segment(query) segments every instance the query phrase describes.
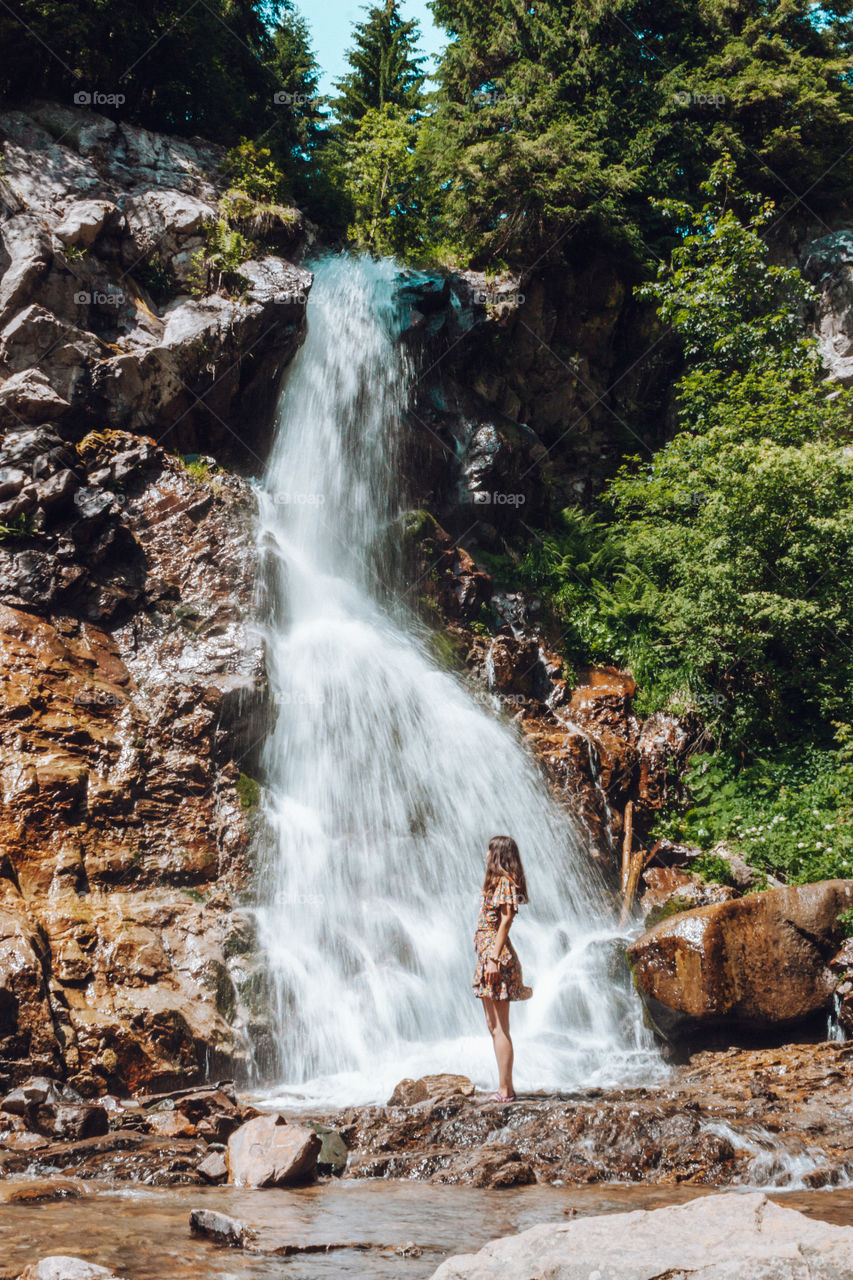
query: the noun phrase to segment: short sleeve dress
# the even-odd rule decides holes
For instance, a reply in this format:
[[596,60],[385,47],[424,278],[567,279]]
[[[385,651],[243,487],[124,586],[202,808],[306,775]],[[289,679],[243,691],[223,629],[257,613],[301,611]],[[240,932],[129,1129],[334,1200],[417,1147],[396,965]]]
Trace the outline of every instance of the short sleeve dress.
[[485,966],[493,947],[500,923],[500,907],[504,904],[509,905],[514,918],[519,906],[518,891],[514,883],[507,877],[501,877],[493,891],[483,893],[475,938],[477,961],[473,982],[474,991],[477,998],[489,997],[497,1000],[520,1001],[528,999],[532,996],[531,988],[524,986],[520,961],[509,939],[505,943],[498,960],[500,975],[498,982],[490,983],[486,980]]

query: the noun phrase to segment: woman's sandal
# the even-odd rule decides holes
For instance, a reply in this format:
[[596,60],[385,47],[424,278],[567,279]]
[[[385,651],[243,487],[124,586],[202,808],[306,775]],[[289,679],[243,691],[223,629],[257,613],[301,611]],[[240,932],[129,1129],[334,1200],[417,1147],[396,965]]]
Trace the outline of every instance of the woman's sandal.
[[503,1096],[500,1092],[496,1092],[492,1095],[490,1100],[505,1103],[509,1103],[516,1100],[516,1095],[514,1094]]

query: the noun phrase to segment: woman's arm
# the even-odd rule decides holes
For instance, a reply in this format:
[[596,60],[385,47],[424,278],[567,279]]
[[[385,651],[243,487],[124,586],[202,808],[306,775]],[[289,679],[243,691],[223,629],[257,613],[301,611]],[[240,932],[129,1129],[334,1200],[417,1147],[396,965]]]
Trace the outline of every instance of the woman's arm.
[[500,923],[488,956],[485,968],[486,977],[498,976],[500,971],[497,961],[508,937],[514,914],[513,908],[507,904],[501,904],[500,909]]

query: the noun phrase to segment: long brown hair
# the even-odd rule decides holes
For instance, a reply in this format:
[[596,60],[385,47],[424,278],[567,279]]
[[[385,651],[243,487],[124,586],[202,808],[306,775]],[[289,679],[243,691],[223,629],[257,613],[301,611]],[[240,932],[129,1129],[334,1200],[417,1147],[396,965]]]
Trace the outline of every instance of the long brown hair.
[[501,876],[506,876],[515,884],[521,902],[528,902],[528,897],[525,874],[518,847],[514,839],[508,836],[495,836],[489,842],[483,891],[487,892],[494,887]]

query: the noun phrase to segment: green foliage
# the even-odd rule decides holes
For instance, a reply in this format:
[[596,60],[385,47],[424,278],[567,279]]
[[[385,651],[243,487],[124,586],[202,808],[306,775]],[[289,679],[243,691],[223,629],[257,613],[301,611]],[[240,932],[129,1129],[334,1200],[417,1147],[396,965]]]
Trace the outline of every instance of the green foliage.
[[[659,681],[674,694],[681,685],[715,704],[717,733],[731,740],[754,736],[781,740],[798,730],[803,714],[826,723],[842,714],[853,685],[853,617],[839,586],[853,570],[853,464],[841,446],[850,436],[851,395],[827,384],[813,343],[800,338],[800,308],[808,293],[796,272],[773,266],[757,226],[718,204],[705,205],[696,227],[645,293],[659,299],[661,314],[686,341],[692,365],[678,387],[679,431],[650,461],[628,460],[608,492],[632,572],[652,584],[647,602],[640,602],[638,629],[651,628],[658,653]],[[721,165],[713,186],[731,174]]]
[[853,937],[853,908],[850,908],[840,913],[837,918],[843,938],[848,938]]
[[261,791],[260,784],[253,778],[241,772],[235,785],[236,791],[242,808],[247,811],[256,809],[260,803]]
[[267,203],[278,203],[287,198],[287,189],[284,175],[273,159],[269,148],[259,146],[254,142],[244,137],[237,146],[230,150],[223,166],[223,174],[231,185],[256,200]]
[[215,473],[218,469],[215,465],[211,466],[211,460],[198,455],[178,455],[176,457],[190,476],[201,483],[209,484],[213,481]]
[[404,258],[419,246],[417,223],[409,216],[417,201],[418,172],[415,155],[416,129],[406,113],[394,105],[386,104],[364,112],[337,166],[335,173],[348,206],[350,217],[347,233],[350,240],[357,248],[379,255],[396,255]]
[[193,294],[200,296],[214,292],[227,291],[234,283],[233,277],[242,263],[250,258],[254,251],[254,246],[240,231],[230,225],[226,218],[222,217],[205,225],[205,247],[194,254],[191,260],[191,268],[188,278],[188,286]]
[[340,96],[332,102],[340,129],[345,135],[354,133],[369,113],[383,113],[386,108],[398,108],[402,119],[412,119],[422,107],[423,58],[415,52],[420,29],[416,20],[406,20],[401,17],[399,0],[384,0],[384,4],[366,8],[366,20],[354,25],[353,44],[346,56],[351,70],[335,84]]
[[91,101],[92,108],[159,130],[213,138],[228,145],[242,135],[259,135],[275,117],[273,94],[278,85],[274,70],[276,25],[294,8],[287,0],[211,0],[188,6],[184,0],[151,0],[143,5],[126,4],[125,0],[18,0],[14,6],[0,6],[0,45],[4,52],[0,74],[0,96],[19,101],[48,96],[71,104],[75,93],[105,94],[108,101]]
[[645,926],[648,930],[662,921],[693,908],[696,904],[689,899],[678,895],[675,895],[650,911],[645,920]]
[[438,199],[426,212],[429,243],[447,245],[478,263],[526,263],[555,246],[609,237],[646,262],[667,243],[667,230],[647,199],[664,195],[692,202],[715,159],[728,150],[746,186],[797,206],[791,193],[807,191],[809,207],[819,213],[844,201],[853,175],[853,158],[839,154],[837,142],[853,125],[853,83],[850,76],[848,2],[821,9],[819,22],[810,0],[767,0],[759,6],[725,0],[613,0],[609,3],[550,0],[527,6],[508,0],[433,0],[432,12],[451,37],[438,67],[439,91],[434,111],[424,125]]
[[8,523],[0,522],[0,542],[12,540],[29,536],[31,529],[31,523],[29,517],[24,514],[20,514]]
[[145,289],[154,301],[159,304],[165,301],[176,292],[176,285],[172,276],[159,253],[154,253],[148,261],[134,267],[134,276],[140,286]]
[[695,858],[690,865],[690,871],[699,875],[703,882],[727,885],[732,884],[732,874],[730,865],[724,857],[710,853],[704,853],[699,857]]
[[685,780],[690,800],[685,813],[671,814],[656,827],[656,832],[710,851],[720,840],[740,852],[748,863],[794,885],[828,878],[850,878],[853,873],[853,739],[849,726],[838,726],[836,747],[799,746],[757,759],[743,767],[730,754],[695,755]]
[[[678,331],[686,358],[693,371],[712,370],[721,375],[747,372],[755,359],[763,360],[768,349],[784,353],[788,364],[798,365],[809,360],[811,347],[802,340],[804,307],[815,298],[815,291],[804,281],[798,270],[774,264],[760,233],[776,219],[772,201],[762,201],[741,190],[730,155],[713,165],[709,178],[700,187],[707,200],[697,212],[685,203],[669,199],[656,202],[657,208],[682,234],[667,261],[660,263],[656,282],[637,289],[638,297],[655,300],[661,321]],[[743,212],[737,212],[730,202],[736,196]]]

